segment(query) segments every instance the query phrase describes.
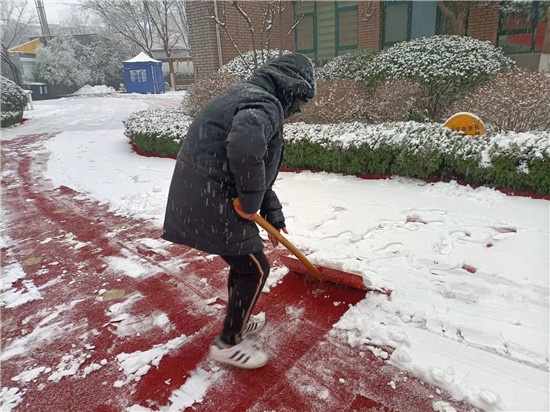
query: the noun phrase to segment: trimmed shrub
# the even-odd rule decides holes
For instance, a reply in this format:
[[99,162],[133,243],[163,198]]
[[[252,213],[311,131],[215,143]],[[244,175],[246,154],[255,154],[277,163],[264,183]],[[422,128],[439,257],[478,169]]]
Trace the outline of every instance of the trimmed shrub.
[[[318,80],[316,86],[316,96],[307,104],[302,107],[301,113],[292,116],[285,121],[290,122],[304,122],[310,124],[322,124],[346,122],[357,120],[365,117],[365,111],[366,103],[369,97],[366,86],[362,83],[349,80]],[[353,95],[353,99],[349,98]]]
[[[239,80],[245,80],[250,77],[254,70],[268,61],[283,54],[289,53],[291,51],[274,49],[263,49],[265,50],[249,51],[241,55],[243,56],[238,56],[233,59],[221,67],[219,72],[229,74],[235,77]],[[256,55],[257,62],[253,59]]]
[[0,77],[1,95],[1,127],[7,127],[20,122],[27,102],[27,97],[22,88],[12,81],[2,76]]
[[470,37],[451,35],[440,35],[430,37],[420,38],[409,41],[398,43],[376,56],[372,64],[363,71],[358,74],[358,78],[368,83],[374,78],[394,79],[401,78],[406,78],[414,80],[420,85],[423,91],[423,100],[422,105],[427,111],[431,119],[440,120],[440,115],[446,106],[496,75],[514,66],[514,61],[504,56],[502,50],[493,46],[488,42],[481,41]]
[[483,120],[483,122],[498,131],[509,131],[524,132],[538,130],[550,130],[550,74],[527,68],[517,68],[498,75],[472,93],[460,99],[452,104],[447,112],[448,117],[457,112],[465,111],[474,113]]
[[199,79],[189,86],[184,100],[182,104],[183,109],[186,114],[193,117],[197,115],[207,102],[229,87],[236,83],[238,79],[234,76],[226,73],[215,72],[207,75]]
[[[514,133],[489,133],[483,136],[470,136],[455,132],[436,123],[421,123],[411,121],[371,125],[358,122],[308,125],[304,123],[287,124],[284,131],[285,151],[283,167],[294,169],[308,169],[355,175],[397,175],[414,178],[463,181],[472,185],[496,186],[518,191],[528,191],[545,196],[550,196],[550,132]],[[176,156],[192,119],[186,116],[181,109],[159,109],[136,113],[124,121],[125,133],[141,152],[162,156]]]
[[[317,70],[316,74],[319,78],[329,80],[335,80],[346,79],[355,80],[358,73],[367,69],[372,63],[374,59],[380,52],[373,50],[357,50],[331,59],[327,64]],[[362,77],[362,81],[366,82],[366,79]]]
[[173,108],[163,109],[147,110],[134,113],[123,121],[125,129],[125,134],[130,140],[141,152],[154,155],[166,157],[175,157],[179,151],[182,142],[193,119],[185,114],[184,109]]
[[492,134],[483,136],[463,135],[435,123],[400,122],[371,125],[356,122],[337,125],[321,125],[311,126],[300,123],[286,125],[285,133],[285,155],[283,166],[292,169],[308,169],[356,175],[397,175],[424,179],[457,180],[474,185],[496,186],[518,191],[528,191],[546,196],[550,195],[550,132]]

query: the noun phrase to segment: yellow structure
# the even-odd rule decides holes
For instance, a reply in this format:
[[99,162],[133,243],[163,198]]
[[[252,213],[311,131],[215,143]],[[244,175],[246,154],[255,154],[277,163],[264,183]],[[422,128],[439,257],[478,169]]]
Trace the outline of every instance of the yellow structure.
[[30,53],[35,54],[36,50],[41,43],[39,38],[37,38],[8,50],[9,52]]
[[460,112],[450,117],[445,123],[442,127],[448,127],[455,131],[464,133],[470,135],[475,135],[480,136],[486,134],[486,129],[482,121],[476,116],[470,113],[464,112]]

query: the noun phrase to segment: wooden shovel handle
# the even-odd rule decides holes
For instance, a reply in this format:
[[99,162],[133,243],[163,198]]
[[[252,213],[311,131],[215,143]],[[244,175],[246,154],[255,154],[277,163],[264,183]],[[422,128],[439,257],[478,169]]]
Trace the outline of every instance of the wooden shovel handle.
[[[265,230],[272,235],[282,244],[293,254],[310,270],[312,275],[318,279],[322,281],[323,277],[321,273],[318,268],[314,265],[287,239],[276,229],[268,222],[257,213],[253,216],[252,220]],[[238,198],[234,198],[233,203],[234,207],[242,211]]]

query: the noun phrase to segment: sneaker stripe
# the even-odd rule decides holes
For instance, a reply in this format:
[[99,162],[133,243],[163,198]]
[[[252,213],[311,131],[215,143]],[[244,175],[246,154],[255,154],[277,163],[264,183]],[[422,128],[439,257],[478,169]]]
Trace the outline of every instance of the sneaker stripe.
[[228,358],[231,359],[232,359],[239,355],[241,352],[239,351],[237,351]]

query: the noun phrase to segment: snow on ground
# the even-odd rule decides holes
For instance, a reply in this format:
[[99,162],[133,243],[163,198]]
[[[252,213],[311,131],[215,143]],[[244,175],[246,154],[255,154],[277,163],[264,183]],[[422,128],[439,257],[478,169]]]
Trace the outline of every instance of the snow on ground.
[[[492,189],[464,187],[452,182],[431,184],[409,179],[367,180],[331,174],[303,172],[299,174],[281,173],[275,187],[283,204],[291,240],[317,263],[359,273],[372,285],[392,290],[391,298],[381,294],[370,294],[346,313],[333,327],[347,331],[349,345],[367,344],[379,357],[389,357],[391,363],[485,410],[549,410],[549,362],[549,201],[506,196]],[[3,130],[3,139],[12,139],[20,135],[49,131],[59,133],[43,143],[52,153],[48,162],[46,176],[56,186],[65,185],[105,204],[119,214],[146,218],[154,225],[161,226],[174,161],[170,159],[144,158],[133,153],[123,132],[122,120],[132,112],[149,108],[178,106],[184,92],[159,95],[137,95],[83,96],[35,102],[35,109],[24,114],[35,121]],[[118,359],[129,379],[137,378],[171,347],[185,344],[184,336],[177,342],[168,342],[146,354],[129,354]],[[2,299],[14,307],[41,296],[31,283],[25,284],[26,290],[12,290],[10,281],[26,276],[19,266],[3,270],[8,281],[3,284]],[[201,400],[206,387],[216,376],[197,369],[194,383],[173,395],[172,404],[190,404],[184,399]],[[58,370],[59,378],[73,371],[82,354],[75,354]],[[11,388],[2,388],[2,400],[14,403],[22,394]],[[111,263],[129,276],[139,276],[131,262]],[[285,274],[284,270],[275,268],[265,292],[269,292]],[[141,322],[168,328],[161,312]],[[23,381],[45,371],[36,369],[16,377]],[[126,334],[123,319],[117,319],[119,334]],[[37,343],[27,340],[20,345],[27,347]],[[112,318],[116,319],[118,307],[112,307]],[[380,347],[395,348],[391,355]],[[2,238],[2,244],[9,244],[11,240]],[[3,352],[2,359],[14,354]],[[61,333],[54,330],[36,332]]]
[[74,95],[87,95],[108,94],[114,93],[117,91],[112,87],[111,87],[103,85],[93,86],[86,85],[84,86],[74,93]]

